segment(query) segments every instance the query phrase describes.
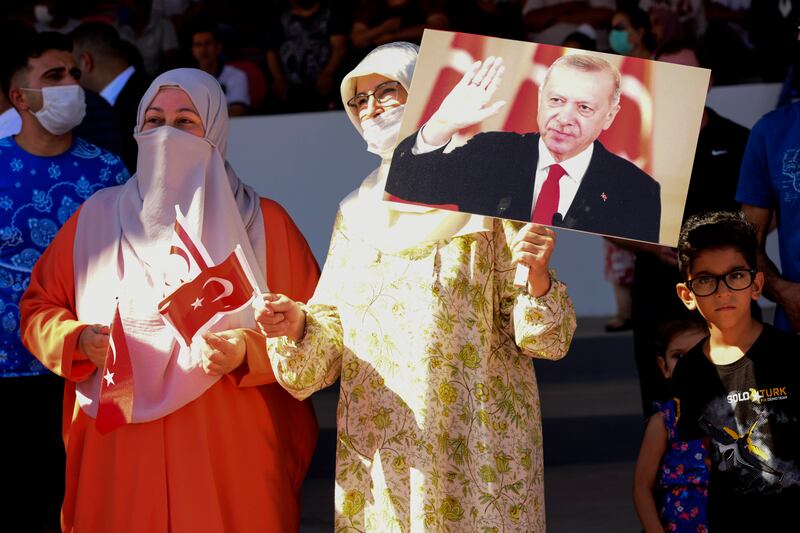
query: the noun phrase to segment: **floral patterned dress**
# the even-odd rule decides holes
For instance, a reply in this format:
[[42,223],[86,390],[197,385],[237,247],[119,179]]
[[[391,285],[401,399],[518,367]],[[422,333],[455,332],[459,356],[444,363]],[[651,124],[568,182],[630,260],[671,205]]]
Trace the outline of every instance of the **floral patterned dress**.
[[376,531],[545,531],[542,438],[538,389],[531,357],[558,359],[566,355],[576,323],[572,303],[563,284],[553,279],[549,293],[536,299],[514,285],[509,242],[522,225],[495,219],[492,231],[473,233],[415,247],[395,254],[381,253],[347,228],[341,214],[337,218],[327,261],[315,294],[307,306],[306,336],[296,344],[285,338],[271,339],[269,352],[276,377],[295,397],[303,398],[341,378],[337,417],[336,532]]
[[659,469],[658,484],[659,496],[657,500],[662,524],[666,532],[695,533],[704,533],[708,532],[707,525],[706,507],[709,473],[705,460],[708,456],[707,451],[700,440],[680,441],[677,436],[675,400],[662,403],[655,402],[656,409],[662,415],[668,434],[668,446]]

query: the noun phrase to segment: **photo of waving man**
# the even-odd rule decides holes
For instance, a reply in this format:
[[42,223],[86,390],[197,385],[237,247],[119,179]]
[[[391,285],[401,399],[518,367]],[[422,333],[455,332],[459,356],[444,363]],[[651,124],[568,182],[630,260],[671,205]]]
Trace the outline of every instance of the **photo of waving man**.
[[611,127],[620,109],[621,77],[617,68],[597,54],[576,53],[561,56],[550,64],[538,93],[537,132],[490,131],[479,133],[462,146],[454,146],[453,137],[460,131],[475,125],[500,112],[506,102],[493,100],[505,72],[502,58],[489,56],[483,61],[474,62],[426,123],[417,131],[403,140],[396,149],[386,188],[389,200],[439,206],[443,208],[490,216],[528,221],[606,235],[659,243],[661,212],[661,193],[659,183],[631,162],[610,152],[598,139],[601,133]]

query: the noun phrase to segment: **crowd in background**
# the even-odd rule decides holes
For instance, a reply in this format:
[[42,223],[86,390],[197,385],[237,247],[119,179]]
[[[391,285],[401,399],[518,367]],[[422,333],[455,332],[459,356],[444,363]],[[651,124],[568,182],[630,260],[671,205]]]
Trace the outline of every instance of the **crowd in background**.
[[468,32],[555,45],[564,45],[648,58],[655,56],[663,44],[676,39],[694,39],[706,52],[716,85],[756,81],[785,82],[790,93],[796,85],[797,71],[793,63],[799,6],[779,0],[438,0],[276,0],[254,3],[241,0],[75,0],[25,0],[5,3],[0,9],[4,20],[31,26],[37,30],[71,33],[85,22],[102,23],[116,29],[129,63],[151,78],[168,69],[180,66],[195,66],[215,75],[224,87],[233,115],[339,109],[338,87],[343,75],[378,44],[401,40],[419,43],[425,28]]

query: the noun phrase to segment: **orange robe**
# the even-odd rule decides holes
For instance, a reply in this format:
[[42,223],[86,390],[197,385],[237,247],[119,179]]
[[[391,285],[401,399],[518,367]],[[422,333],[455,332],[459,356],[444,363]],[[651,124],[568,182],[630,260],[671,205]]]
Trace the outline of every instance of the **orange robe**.
[[[65,224],[33,269],[30,285],[20,302],[22,341],[50,370],[66,378],[63,433],[66,450],[66,492],[62,510],[62,530],[70,532],[158,533],[209,532],[275,532],[298,531],[300,489],[316,443],[318,426],[310,403],[296,401],[276,383],[267,355],[264,336],[246,329],[247,349],[245,362],[189,404],[163,418],[150,422],[126,425],[104,436],[96,432],[94,419],[85,414],[75,403],[75,384],[98,370],[76,347],[85,324],[76,320],[73,259],[72,255],[79,211]],[[282,207],[268,199],[260,200],[267,237],[267,281],[271,291],[283,293],[296,300],[306,301],[313,293],[320,272],[304,238]]]

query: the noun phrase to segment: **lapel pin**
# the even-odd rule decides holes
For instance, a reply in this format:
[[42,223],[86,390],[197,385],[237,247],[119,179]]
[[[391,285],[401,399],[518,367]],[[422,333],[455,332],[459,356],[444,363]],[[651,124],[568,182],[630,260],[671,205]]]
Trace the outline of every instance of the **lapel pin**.
[[603,202],[606,202],[608,198],[607,194],[604,192],[602,192],[600,196]]

